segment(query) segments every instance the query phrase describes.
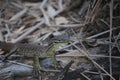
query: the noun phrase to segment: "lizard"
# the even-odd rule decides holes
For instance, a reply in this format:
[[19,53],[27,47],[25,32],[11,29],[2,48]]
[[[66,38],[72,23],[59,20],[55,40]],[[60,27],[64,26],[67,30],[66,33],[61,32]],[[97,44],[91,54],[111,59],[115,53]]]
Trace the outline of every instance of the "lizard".
[[2,49],[4,51],[10,51],[12,52],[7,54],[6,53],[5,58],[10,56],[11,54],[16,53],[24,56],[25,57],[31,58],[33,61],[33,77],[34,77],[38,78],[41,73],[42,69],[40,63],[39,65],[39,61],[41,58],[45,58],[49,57],[52,58],[53,63],[56,64],[57,62],[56,63],[55,52],[58,47],[59,49],[59,47],[61,43],[65,43],[69,41],[65,39],[66,40],[62,39],[59,39],[57,40],[58,39],[54,40],[53,41],[50,46],[43,46],[35,44],[31,44],[27,43],[29,44],[23,43],[25,44],[21,43],[8,43],[0,41],[0,49]]

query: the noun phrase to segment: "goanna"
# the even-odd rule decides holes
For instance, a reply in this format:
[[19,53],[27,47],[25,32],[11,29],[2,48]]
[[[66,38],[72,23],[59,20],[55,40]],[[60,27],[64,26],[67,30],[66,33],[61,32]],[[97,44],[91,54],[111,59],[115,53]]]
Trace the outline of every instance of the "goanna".
[[58,49],[61,43],[65,43],[68,41],[66,40],[61,40],[63,39],[59,40],[61,39],[57,40],[56,42],[56,40],[52,42],[50,46],[47,46],[47,47],[35,44],[29,44],[15,43],[11,43],[1,42],[0,40],[0,49],[2,49],[4,51],[10,51],[13,53],[7,53],[9,54],[5,55],[5,58],[10,56],[11,54],[16,53],[24,56],[25,57],[31,58],[33,61],[33,76],[35,77],[39,77],[40,73],[41,75],[41,69],[42,71],[41,65],[39,63],[40,58],[45,58],[49,57],[52,58],[53,63],[56,64],[55,52],[57,48]]

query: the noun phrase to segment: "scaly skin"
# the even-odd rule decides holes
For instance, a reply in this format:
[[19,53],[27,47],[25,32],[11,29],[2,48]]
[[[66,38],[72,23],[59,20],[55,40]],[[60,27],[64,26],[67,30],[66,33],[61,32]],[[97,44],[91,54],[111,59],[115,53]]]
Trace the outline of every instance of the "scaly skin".
[[[54,43],[52,45],[45,47],[40,45],[30,44],[15,43],[10,43],[0,42],[0,49],[3,49],[5,51],[10,51],[15,49],[15,51],[14,52],[18,54],[23,55],[26,57],[30,57],[33,61],[33,73],[34,77],[39,77],[40,73],[41,75],[41,69],[42,71],[40,64],[39,65],[39,60],[40,58],[44,58],[51,57],[54,64],[56,65],[57,64],[55,56],[55,52],[57,48],[58,49],[61,43],[64,43],[62,42],[58,43],[60,42]],[[7,57],[9,57],[8,55]]]

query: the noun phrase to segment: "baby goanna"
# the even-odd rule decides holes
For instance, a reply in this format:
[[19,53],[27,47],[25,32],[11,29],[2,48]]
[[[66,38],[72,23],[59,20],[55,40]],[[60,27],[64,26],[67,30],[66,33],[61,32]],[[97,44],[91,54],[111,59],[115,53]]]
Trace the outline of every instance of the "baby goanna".
[[58,49],[61,44],[62,43],[66,43],[69,41],[65,39],[58,39],[60,38],[53,40],[52,41],[49,46],[43,46],[35,44],[31,44],[25,43],[26,44],[20,43],[8,43],[0,41],[0,49],[2,49],[2,50],[7,52],[8,51],[10,52],[6,54],[4,58],[4,60],[12,54],[15,53],[22,55],[25,57],[31,58],[33,61],[33,76],[35,77],[39,77],[39,74],[40,76],[42,70],[41,66],[39,62],[40,59],[46,58],[50,57],[48,58],[52,58],[53,63],[56,65],[56,61],[55,54],[56,49]]

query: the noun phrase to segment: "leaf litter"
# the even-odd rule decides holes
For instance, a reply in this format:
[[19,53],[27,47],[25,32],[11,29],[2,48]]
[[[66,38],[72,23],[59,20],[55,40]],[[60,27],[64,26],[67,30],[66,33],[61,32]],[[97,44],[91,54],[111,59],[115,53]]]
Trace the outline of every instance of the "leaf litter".
[[[106,0],[63,0],[0,0],[0,41],[10,42],[15,43],[19,42],[22,43],[30,43],[39,44],[44,45],[42,46],[48,45],[48,41],[52,40],[52,36],[67,35],[70,41],[66,44],[64,44],[57,50],[56,51],[56,60],[57,60],[59,64],[59,68],[57,70],[52,67],[51,68],[52,64],[51,59],[46,59],[40,62],[43,66],[41,66],[45,69],[45,73],[41,75],[42,80],[53,80],[51,79],[60,80],[86,80],[84,79],[91,80],[105,80],[109,79],[114,80],[119,80],[120,68],[119,70],[120,64],[119,65],[120,61],[119,62],[120,57],[119,52],[120,54],[120,22],[119,24],[120,18],[120,1],[118,0],[110,0],[112,1]],[[28,58],[26,61],[22,58],[21,57],[23,56],[12,55],[9,59],[7,63],[1,62],[0,65],[0,79],[5,80],[13,80],[11,79],[19,80],[23,79],[28,80],[36,80],[31,77],[31,73],[32,67],[33,66],[27,65],[32,63],[28,61]],[[0,54],[1,54],[0,59],[3,57],[1,56],[5,54],[1,49]],[[19,74],[19,72],[24,74],[28,72],[29,72],[30,75],[23,75]],[[75,61],[72,64],[71,61]],[[18,70],[17,67],[21,67]],[[75,75],[70,75],[73,74]]]

